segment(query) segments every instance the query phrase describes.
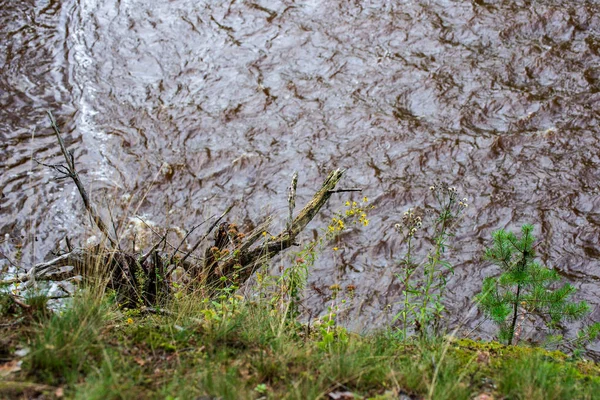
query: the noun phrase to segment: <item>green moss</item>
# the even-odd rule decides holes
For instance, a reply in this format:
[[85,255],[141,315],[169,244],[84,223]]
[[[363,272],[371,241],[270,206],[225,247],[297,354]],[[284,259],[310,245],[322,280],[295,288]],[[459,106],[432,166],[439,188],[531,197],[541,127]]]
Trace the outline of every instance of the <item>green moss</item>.
[[127,336],[136,344],[145,344],[152,350],[162,349],[163,350],[173,352],[183,347],[187,344],[186,335],[174,335],[172,331],[168,329],[168,326],[155,325],[155,326],[140,324],[138,322],[131,328],[127,330]]
[[[521,370],[534,367],[567,380],[573,380],[589,382],[600,382],[600,365],[589,361],[576,361],[566,354],[558,350],[550,351],[539,347],[503,345],[497,342],[480,342],[467,339],[457,339],[452,341],[452,355],[464,365],[472,364],[471,370],[475,374],[493,376],[512,370]],[[535,366],[531,366],[531,360],[535,360]]]

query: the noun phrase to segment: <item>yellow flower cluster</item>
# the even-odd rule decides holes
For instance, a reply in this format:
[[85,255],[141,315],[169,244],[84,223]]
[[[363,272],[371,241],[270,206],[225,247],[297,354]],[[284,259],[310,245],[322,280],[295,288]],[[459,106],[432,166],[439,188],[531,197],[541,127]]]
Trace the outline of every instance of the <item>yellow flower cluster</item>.
[[[368,203],[368,199],[365,195],[362,202],[364,204],[359,204],[355,201],[347,201],[345,204],[348,208],[345,212],[346,217],[354,218],[358,218],[358,222],[367,227],[370,221],[367,217],[366,208],[366,203]],[[373,208],[372,206],[369,208]]]
[[328,240],[331,240],[344,230],[350,224],[355,224],[359,223],[366,227],[368,226],[370,221],[367,215],[367,210],[374,208],[373,206],[368,206],[368,198],[364,197],[360,203],[355,201],[346,201],[345,206],[346,208],[335,213],[328,226],[326,232]]
[[341,232],[345,227],[345,224],[342,218],[339,218],[333,217],[328,227],[328,232],[333,233],[337,232]]

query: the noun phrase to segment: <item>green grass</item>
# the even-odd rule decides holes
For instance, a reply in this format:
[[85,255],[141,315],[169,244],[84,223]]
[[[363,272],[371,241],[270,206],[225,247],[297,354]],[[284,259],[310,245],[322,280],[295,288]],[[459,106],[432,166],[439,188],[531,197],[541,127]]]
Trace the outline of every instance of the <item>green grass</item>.
[[31,345],[31,351],[26,361],[27,368],[42,382],[53,385],[60,384],[72,384],[78,381],[80,375],[89,372],[91,366],[100,359],[103,347],[101,332],[111,318],[111,310],[106,303],[95,299],[90,296],[84,295],[74,299],[72,306],[39,322],[32,336]]
[[327,399],[329,393],[343,391],[353,392],[356,398],[395,399],[402,393],[421,398],[446,399],[471,399],[482,393],[508,399],[594,399],[600,389],[600,365],[574,360],[560,352],[528,347],[504,346],[497,343],[482,343],[464,339],[433,338],[402,343],[386,332],[363,335],[348,334],[348,341],[336,341],[325,350],[319,349],[320,331],[284,319],[265,305],[235,301],[224,307],[189,298],[166,307],[173,312],[167,315],[145,314],[120,310],[106,298],[83,295],[76,298],[70,307],[58,314],[32,318],[12,330],[8,354],[21,345],[30,348],[20,370],[0,380],[0,397],[25,398],[43,394],[52,399],[59,387],[65,398],[86,399],[179,399],[202,398],[239,399]]

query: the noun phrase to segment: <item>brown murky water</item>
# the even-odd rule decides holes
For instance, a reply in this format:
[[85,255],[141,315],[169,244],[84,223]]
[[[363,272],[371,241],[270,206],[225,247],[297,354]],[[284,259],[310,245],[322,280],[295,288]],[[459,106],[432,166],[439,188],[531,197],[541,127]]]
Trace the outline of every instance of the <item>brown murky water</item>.
[[[51,162],[62,161],[44,113],[49,108],[58,118],[78,165],[97,202],[119,214],[130,196],[142,206],[127,213],[150,216],[158,225],[188,228],[235,200],[242,202],[232,213],[238,222],[256,221],[268,211],[285,216],[287,188],[292,171],[300,171],[299,204],[306,200],[331,168],[348,167],[344,186],[361,186],[376,207],[365,233],[350,231],[336,257],[327,251],[311,273],[311,286],[323,289],[336,282],[358,287],[348,318],[356,330],[375,326],[388,320],[400,293],[394,262],[401,254],[393,228],[406,208],[419,204],[436,177],[458,187],[471,200],[467,216],[449,255],[457,270],[450,280],[448,302],[455,323],[463,320],[473,328],[482,319],[472,307],[472,297],[479,289],[482,278],[497,271],[480,257],[493,229],[518,227],[523,222],[535,223],[542,260],[560,270],[595,308],[591,318],[600,321],[600,6],[594,1],[270,1],[207,2],[192,0],[149,1],[133,0],[0,0],[0,138],[1,188],[0,233],[10,236],[0,247],[9,254],[22,241],[25,260],[41,259],[67,234],[75,237],[84,233],[82,206],[73,185],[34,163],[31,157]],[[317,310],[327,306],[319,291],[310,288],[307,303]],[[494,328],[486,323],[479,328],[482,337],[489,337]]]

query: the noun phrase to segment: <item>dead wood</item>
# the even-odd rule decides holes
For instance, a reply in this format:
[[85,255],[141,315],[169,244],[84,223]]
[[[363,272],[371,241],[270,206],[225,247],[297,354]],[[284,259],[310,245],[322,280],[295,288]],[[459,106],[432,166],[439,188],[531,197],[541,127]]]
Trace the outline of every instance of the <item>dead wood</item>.
[[[237,284],[243,284],[253,273],[257,264],[262,260],[270,259],[294,244],[296,238],[327,202],[345,171],[338,169],[331,172],[321,187],[288,226],[276,236],[269,238],[263,245],[252,248],[246,243],[249,239],[237,246],[225,257],[215,265],[205,267],[205,273],[208,284],[217,285],[219,281],[223,282],[222,277],[229,277],[236,275]],[[262,232],[255,230],[255,234],[252,238],[255,242]],[[294,181],[292,185],[295,193]],[[295,196],[290,195],[290,199]]]
[[[185,255],[179,259],[177,255],[183,241],[168,255],[158,251],[160,243],[168,243],[165,234],[146,253],[134,254],[123,251],[112,237],[108,227],[100,217],[89,197],[77,173],[72,155],[66,148],[52,114],[47,112],[67,165],[46,165],[74,181],[89,216],[110,243],[110,248],[99,246],[88,249],[73,248],[68,242],[69,252],[43,263],[36,264],[26,273],[4,281],[0,281],[0,285],[49,280],[58,281],[79,275],[86,279],[105,279],[109,287],[116,290],[122,303],[139,305],[141,300],[146,306],[156,306],[168,294],[171,275],[177,267],[183,267],[195,282],[213,287],[221,287],[234,284],[241,285],[249,279],[257,265],[294,245],[298,236],[327,202],[333,193],[357,191],[361,189],[335,189],[345,171],[338,169],[332,171],[310,200],[294,218],[298,174],[294,172],[288,192],[288,214],[284,229],[276,235],[267,234],[273,219],[269,216],[251,232],[245,234],[240,232],[237,225],[222,221],[234,205],[229,206],[210,226],[207,230]],[[204,250],[204,262],[199,263],[193,254],[217,227],[213,244]],[[194,230],[207,221],[193,227],[184,240]]]

